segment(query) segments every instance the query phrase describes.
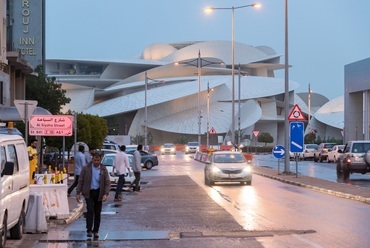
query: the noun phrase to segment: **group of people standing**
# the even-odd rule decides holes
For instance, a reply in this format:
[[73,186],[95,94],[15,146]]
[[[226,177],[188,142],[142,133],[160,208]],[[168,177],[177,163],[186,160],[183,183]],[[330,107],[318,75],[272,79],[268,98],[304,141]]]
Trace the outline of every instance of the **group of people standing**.
[[[111,186],[109,174],[107,169],[101,162],[101,154],[96,152],[89,156],[91,161],[88,161],[88,157],[84,155],[84,146],[79,146],[78,151],[75,157],[75,179],[72,185],[68,189],[68,195],[69,197],[74,188],[76,188],[76,199],[79,203],[81,199],[80,195],[83,195],[85,199],[87,212],[86,219],[87,236],[90,237],[99,238],[99,230],[101,218],[102,204],[107,200]],[[117,153],[113,165],[114,170],[119,178],[117,185],[114,201],[122,201],[121,194],[123,185],[125,184],[125,176],[131,173],[129,160],[127,155],[125,152],[126,146],[122,145],[120,148],[120,152]],[[132,182],[133,191],[140,191],[141,165],[141,157],[142,145],[138,145],[137,149],[134,153],[134,163],[132,167],[135,177],[133,184]]]

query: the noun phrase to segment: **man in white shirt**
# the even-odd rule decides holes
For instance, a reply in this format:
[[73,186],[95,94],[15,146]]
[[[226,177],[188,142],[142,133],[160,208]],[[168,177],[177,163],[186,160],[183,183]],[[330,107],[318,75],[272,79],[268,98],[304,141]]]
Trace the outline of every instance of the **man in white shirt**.
[[125,183],[125,176],[129,173],[131,176],[129,159],[126,153],[125,154],[126,146],[124,145],[123,144],[120,148],[121,151],[117,153],[113,164],[113,173],[115,169],[118,176],[120,178],[118,179],[116,191],[114,201],[122,201],[121,195],[122,189]]

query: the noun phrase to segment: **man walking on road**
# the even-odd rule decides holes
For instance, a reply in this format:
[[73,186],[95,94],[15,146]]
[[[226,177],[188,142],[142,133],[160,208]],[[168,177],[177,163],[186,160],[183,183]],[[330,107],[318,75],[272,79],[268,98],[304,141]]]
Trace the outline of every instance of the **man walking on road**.
[[94,232],[94,239],[99,239],[99,231],[101,219],[102,203],[106,201],[111,187],[110,180],[107,168],[101,164],[101,156],[98,152],[93,154],[92,161],[82,168],[77,187],[76,201],[81,202],[80,195],[81,194],[85,197],[87,213],[86,218],[86,222],[87,236],[91,238]]
[[136,151],[134,153],[134,164],[132,168],[134,172],[135,179],[133,183],[132,182],[133,187],[133,191],[140,191],[140,187],[141,171],[142,170],[141,163],[141,156],[142,146],[143,145],[139,144]]
[[129,159],[126,153],[125,154],[126,147],[127,146],[124,145],[120,146],[120,152],[117,153],[113,164],[113,169],[112,171],[116,170],[116,174],[118,175],[119,179],[118,179],[116,191],[114,201],[122,201],[121,195],[122,189],[125,183],[125,176],[129,173],[131,177],[131,175]]
[[84,147],[85,146],[81,145],[78,147],[78,151],[77,153],[74,157],[74,181],[72,185],[68,188],[68,198],[71,194],[71,193],[78,183],[80,173],[81,173],[82,168],[86,163],[86,161],[84,153]]

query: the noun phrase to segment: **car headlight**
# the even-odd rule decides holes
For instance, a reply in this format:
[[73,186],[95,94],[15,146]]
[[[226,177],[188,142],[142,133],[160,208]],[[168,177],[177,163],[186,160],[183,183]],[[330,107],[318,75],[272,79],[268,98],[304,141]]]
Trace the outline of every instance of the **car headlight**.
[[164,152],[165,149],[163,148],[161,148],[161,152]]
[[251,166],[248,166],[244,168],[243,171],[247,173],[251,173],[252,169]]
[[213,173],[218,173],[222,171],[217,167],[213,166],[211,169],[212,174]]
[[173,148],[171,148],[171,152],[174,152],[176,150]]

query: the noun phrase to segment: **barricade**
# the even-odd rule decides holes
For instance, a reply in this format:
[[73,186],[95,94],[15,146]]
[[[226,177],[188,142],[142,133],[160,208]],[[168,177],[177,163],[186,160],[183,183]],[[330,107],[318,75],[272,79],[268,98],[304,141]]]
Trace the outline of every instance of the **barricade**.
[[25,233],[46,233],[48,229],[47,228],[47,224],[46,219],[45,212],[42,205],[42,198],[40,195],[34,194],[30,194],[29,199],[28,207],[26,215],[24,230]]
[[36,194],[42,196],[42,204],[46,217],[48,218],[65,219],[69,217],[69,206],[67,196],[67,184],[49,184],[37,185],[39,184],[30,185],[30,194]]

